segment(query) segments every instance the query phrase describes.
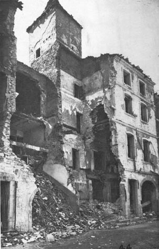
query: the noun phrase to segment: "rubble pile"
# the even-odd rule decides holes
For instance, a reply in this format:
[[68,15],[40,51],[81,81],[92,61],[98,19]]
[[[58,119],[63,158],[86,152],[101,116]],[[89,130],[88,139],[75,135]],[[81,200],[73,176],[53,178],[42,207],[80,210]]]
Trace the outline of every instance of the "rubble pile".
[[118,202],[116,204],[108,203],[100,203],[95,200],[89,203],[85,202],[81,203],[78,214],[74,213],[71,208],[68,204],[65,195],[42,173],[36,173],[36,184],[38,188],[38,191],[35,196],[33,202],[33,213],[32,211],[33,219],[33,226],[34,232],[25,233],[11,232],[2,234],[2,246],[7,246],[19,244],[23,244],[32,242],[37,241],[55,241],[61,238],[67,238],[71,236],[77,235],[87,231],[91,229],[95,229],[110,228],[111,226],[108,222],[116,220],[122,217],[120,215],[120,210]]

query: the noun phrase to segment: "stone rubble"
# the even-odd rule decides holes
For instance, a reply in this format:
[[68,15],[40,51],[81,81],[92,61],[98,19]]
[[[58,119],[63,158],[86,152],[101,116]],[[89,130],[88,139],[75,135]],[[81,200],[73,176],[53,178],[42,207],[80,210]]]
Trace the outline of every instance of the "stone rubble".
[[[117,200],[116,204],[110,203],[100,203],[95,200],[89,203],[85,202],[81,203],[78,214],[73,213],[70,206],[67,204],[66,199],[63,193],[54,185],[49,181],[43,173],[36,173],[36,184],[39,189],[33,201],[33,232],[22,233],[17,231],[5,232],[1,236],[2,247],[6,247],[13,246],[20,244],[32,243],[36,241],[41,242],[47,241],[48,242],[53,242],[59,239],[78,235],[84,232],[86,232],[92,229],[106,229],[117,228],[120,226],[141,223],[143,220],[146,221],[146,217],[142,220],[138,218],[131,220],[127,220],[121,216],[120,206]],[[153,213],[150,217],[154,216]]]

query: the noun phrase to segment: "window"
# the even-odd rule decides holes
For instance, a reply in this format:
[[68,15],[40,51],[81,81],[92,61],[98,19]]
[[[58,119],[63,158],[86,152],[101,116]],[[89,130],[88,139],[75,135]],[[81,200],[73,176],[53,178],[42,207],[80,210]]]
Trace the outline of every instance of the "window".
[[145,96],[145,83],[144,83],[141,81],[139,81],[140,93],[142,96]]
[[40,48],[36,50],[36,58],[40,57]]
[[83,91],[82,86],[76,85],[75,83],[74,88],[74,97],[79,98],[77,99],[82,99],[83,95]]
[[81,124],[82,114],[78,112],[77,111],[76,118],[76,124],[77,132],[80,133],[81,131]]
[[126,113],[133,114],[132,107],[132,100],[131,96],[127,95],[125,95],[125,100],[124,98],[125,102],[125,109]]
[[148,113],[147,106],[143,103],[141,103],[141,120],[145,122],[149,121],[148,120]]
[[150,142],[146,140],[143,140],[143,147],[144,161],[146,162],[150,162]]
[[72,166],[74,170],[80,169],[79,168],[79,151],[78,150],[73,148],[72,151]]
[[128,153],[128,157],[132,159],[134,159],[135,155],[134,139],[134,136],[131,134],[127,134],[127,139]]
[[131,86],[131,80],[130,73],[124,70],[123,72],[124,82],[125,84]]

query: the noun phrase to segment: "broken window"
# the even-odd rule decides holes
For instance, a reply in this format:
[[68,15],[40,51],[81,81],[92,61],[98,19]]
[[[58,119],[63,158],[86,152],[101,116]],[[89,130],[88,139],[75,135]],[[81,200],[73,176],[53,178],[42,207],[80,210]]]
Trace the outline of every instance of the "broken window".
[[143,142],[143,147],[144,161],[146,162],[150,162],[150,142],[149,141],[144,139]]
[[74,84],[74,97],[79,98],[77,99],[82,99],[83,95],[83,91],[82,86],[80,86],[76,84]]
[[147,106],[145,104],[141,103],[141,120],[145,122],[149,121],[148,120],[148,115]]
[[125,95],[125,100],[124,98],[125,102],[125,109],[126,113],[132,114],[133,113],[132,108],[132,100],[131,96],[127,95]]
[[124,82],[125,84],[131,86],[131,77],[129,72],[125,70],[123,70],[123,74]]
[[78,150],[73,148],[72,151],[72,166],[74,170],[80,169],[79,168],[79,151]]
[[141,81],[139,81],[140,93],[142,96],[145,96],[145,83],[144,83]]
[[134,159],[135,155],[135,149],[134,140],[134,136],[131,134],[127,134],[127,139],[128,153],[128,157],[132,159]]
[[104,169],[105,159],[105,153],[102,151],[94,151],[94,169],[97,170],[103,170]]
[[36,58],[40,57],[40,49],[39,47],[36,51]]
[[81,128],[82,114],[78,112],[77,111],[76,118],[76,124],[77,132],[80,133],[81,132]]

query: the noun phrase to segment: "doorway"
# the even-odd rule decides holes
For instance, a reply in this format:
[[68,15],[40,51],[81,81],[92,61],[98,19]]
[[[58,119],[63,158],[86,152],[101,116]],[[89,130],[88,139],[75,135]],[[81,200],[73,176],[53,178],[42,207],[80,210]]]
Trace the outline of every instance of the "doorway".
[[142,186],[142,205],[143,213],[155,211],[154,212],[158,211],[157,210],[157,206],[156,193],[156,189],[154,184],[150,181],[145,181]]
[[10,182],[5,181],[1,181],[1,227],[2,231],[7,230],[8,230],[8,223],[9,207],[9,203],[10,187]]
[[131,180],[133,179],[129,180],[129,186],[130,202],[130,214],[135,215],[139,214],[138,213],[138,196],[137,192],[138,188],[138,182],[135,180]]

